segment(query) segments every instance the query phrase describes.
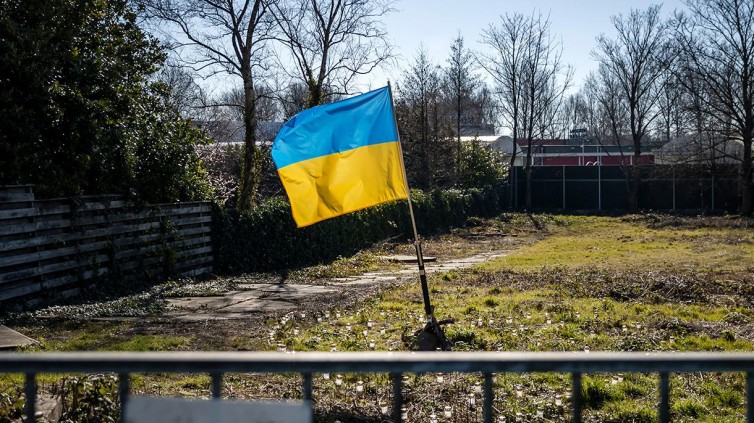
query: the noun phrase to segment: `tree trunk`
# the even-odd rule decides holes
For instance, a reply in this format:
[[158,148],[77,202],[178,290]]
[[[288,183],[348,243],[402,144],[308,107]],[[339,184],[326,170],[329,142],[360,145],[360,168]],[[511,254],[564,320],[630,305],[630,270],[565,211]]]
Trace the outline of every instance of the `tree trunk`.
[[244,75],[244,91],[245,99],[243,115],[245,134],[244,139],[243,164],[237,204],[236,206],[239,211],[246,211],[256,207],[256,194],[259,186],[260,180],[262,157],[261,151],[256,144],[256,131],[257,127],[256,110],[256,97],[250,75]]
[[322,84],[312,79],[308,83],[308,89],[307,108],[311,108],[322,104],[323,99],[323,95]]

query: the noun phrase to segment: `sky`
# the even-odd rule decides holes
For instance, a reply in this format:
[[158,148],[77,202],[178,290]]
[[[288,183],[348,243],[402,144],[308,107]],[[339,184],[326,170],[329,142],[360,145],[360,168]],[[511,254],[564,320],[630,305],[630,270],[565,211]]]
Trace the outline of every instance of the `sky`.
[[398,66],[370,74],[364,83],[373,87],[384,86],[387,80],[396,81],[401,80],[402,68],[410,66],[419,48],[423,46],[434,63],[445,66],[452,41],[460,31],[466,47],[475,50],[485,50],[480,41],[482,31],[492,23],[499,24],[502,14],[518,12],[529,15],[538,10],[544,17],[549,14],[553,35],[563,43],[563,60],[574,67],[574,90],[578,89],[589,72],[598,66],[589,55],[596,45],[595,38],[601,33],[611,36],[615,33],[609,18],[613,15],[629,13],[631,9],[646,10],[650,5],[662,3],[662,16],[670,16],[674,9],[685,9],[680,0],[666,0],[662,2],[647,0],[531,0],[516,2],[501,0],[397,0],[394,6],[395,11],[383,19],[389,36],[396,47]]

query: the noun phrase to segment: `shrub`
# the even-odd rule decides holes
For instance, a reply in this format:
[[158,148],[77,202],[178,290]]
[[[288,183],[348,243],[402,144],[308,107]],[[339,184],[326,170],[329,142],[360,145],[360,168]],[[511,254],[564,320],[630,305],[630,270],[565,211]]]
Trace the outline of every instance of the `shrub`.
[[[409,211],[405,201],[392,202],[334,218],[298,230],[291,216],[289,203],[283,197],[274,197],[255,210],[242,213],[229,208],[216,206],[213,220],[213,238],[215,245],[215,269],[221,273],[231,273],[282,270],[331,261],[340,256],[348,256],[377,242],[399,237],[410,238],[412,233]],[[446,232],[452,227],[464,225],[469,216],[492,216],[500,211],[498,197],[482,191],[464,192],[455,190],[445,191],[436,190],[429,193],[411,191],[418,231],[423,235]]]

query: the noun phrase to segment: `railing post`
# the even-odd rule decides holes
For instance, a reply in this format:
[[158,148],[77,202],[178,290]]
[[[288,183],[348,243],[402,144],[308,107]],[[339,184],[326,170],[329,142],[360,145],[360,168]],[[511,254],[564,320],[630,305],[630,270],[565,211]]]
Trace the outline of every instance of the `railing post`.
[[312,379],[312,373],[304,373],[303,376],[302,388],[303,392],[303,401],[311,401],[312,397],[313,384]]
[[121,423],[126,421],[126,415],[128,398],[129,394],[130,377],[128,373],[119,373],[119,383],[118,390],[120,401],[120,419]]
[[393,396],[393,422],[400,423],[402,420],[402,414],[401,410],[402,406],[402,373],[391,373],[393,380],[392,394]]
[[572,423],[581,423],[581,396],[582,380],[582,376],[580,372],[573,372],[572,375]]
[[666,372],[660,372],[660,393],[659,416],[659,421],[662,423],[666,423],[670,421],[669,412],[669,374]]
[[212,399],[220,399],[222,392],[222,384],[223,372],[211,372],[212,384]]
[[746,372],[746,421],[750,423],[754,423],[754,375],[750,372]]
[[492,423],[493,416],[492,413],[493,408],[492,404],[494,399],[493,394],[493,381],[491,373],[484,373],[484,402],[483,406],[484,420],[485,423]]
[[26,402],[25,407],[26,419],[26,423],[32,423],[36,422],[35,413],[36,415],[36,399],[37,393],[36,374],[31,372],[25,374],[25,390]]

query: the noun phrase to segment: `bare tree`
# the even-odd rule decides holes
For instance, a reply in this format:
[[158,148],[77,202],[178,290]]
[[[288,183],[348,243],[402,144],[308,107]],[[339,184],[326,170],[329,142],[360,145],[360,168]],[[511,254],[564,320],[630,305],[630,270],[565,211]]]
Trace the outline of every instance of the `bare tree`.
[[274,36],[275,23],[269,9],[276,0],[140,0],[148,19],[158,21],[162,33],[170,40],[182,59],[196,70],[204,72],[210,76],[225,73],[239,78],[243,88],[243,120],[245,132],[242,175],[239,187],[237,207],[242,210],[249,209],[257,203],[256,195],[259,184],[263,156],[256,143],[258,87],[270,57],[268,47]]
[[475,73],[475,62],[472,54],[464,45],[464,40],[459,31],[451,46],[451,53],[447,60],[448,65],[444,70],[445,89],[447,98],[450,104],[455,125],[455,133],[457,142],[455,170],[457,175],[460,169],[462,149],[461,144],[461,129],[464,124],[471,123],[474,119],[474,106],[475,94],[480,83],[480,79]]
[[520,137],[525,138],[527,143],[525,168],[526,180],[526,208],[531,210],[531,176],[533,164],[532,155],[535,146],[534,139],[545,137],[554,126],[556,122],[556,115],[566,91],[570,85],[572,70],[561,61],[562,53],[562,46],[556,42],[550,32],[550,21],[538,14],[530,19],[529,35],[524,52],[523,69],[521,81],[521,97],[523,106],[521,110]]
[[[526,43],[529,37],[528,29],[531,25],[530,19],[519,13],[501,16],[499,25],[491,24],[482,32],[481,42],[490,47],[491,53],[480,53],[477,58],[480,67],[486,71],[495,83],[495,92],[499,100],[498,104],[502,117],[502,123],[512,129],[512,153],[510,159],[510,167],[514,165],[516,159],[519,133],[518,127],[521,104],[521,84],[523,60]],[[512,200],[513,190],[509,190],[510,195]]]
[[307,104],[308,89],[305,83],[293,81],[287,87],[283,89],[280,100],[283,110],[284,120],[288,120],[296,114],[305,109]]
[[633,158],[629,169],[631,182],[628,187],[628,210],[635,211],[638,207],[638,194],[640,183],[640,174],[637,167],[641,162],[642,143],[658,113],[657,105],[662,91],[658,83],[667,68],[672,58],[667,37],[667,26],[660,17],[660,5],[654,5],[643,11],[632,9],[627,16],[620,14],[611,18],[617,34],[615,39],[609,38],[603,34],[597,37],[597,49],[591,54],[601,64],[599,78],[610,78],[616,82],[623,98],[628,116],[628,125],[633,147]]
[[680,79],[692,91],[700,112],[716,121],[723,132],[721,136],[727,140],[739,140],[742,146],[740,178],[742,189],[741,214],[750,215],[754,210],[754,177],[752,169],[752,143],[754,136],[754,2],[739,0],[683,0],[689,10],[688,15],[680,14],[676,16],[677,25],[676,37],[683,56],[684,73],[694,77]]
[[157,76],[158,80],[165,84],[169,88],[167,101],[169,105],[177,111],[184,117],[197,121],[202,120],[205,115],[204,110],[207,103],[207,97],[205,93],[195,81],[193,73],[189,70],[182,66],[174,60],[168,60]]
[[480,81],[480,86],[475,95],[474,101],[475,105],[474,111],[477,115],[473,119],[482,124],[491,125],[494,130],[498,125],[498,108],[494,94],[486,82]]
[[424,189],[435,187],[442,184],[447,178],[452,167],[452,151],[448,146],[453,134],[443,115],[443,106],[441,88],[441,75],[439,67],[432,63],[425,50],[421,48],[410,68],[405,71],[397,87],[396,112],[402,141],[405,145],[407,176],[418,187]]
[[356,77],[367,74],[393,56],[392,49],[380,19],[391,11],[391,2],[387,0],[285,0],[272,4],[272,11],[280,31],[279,39],[287,48],[296,69],[288,75],[293,79],[305,83],[308,89],[307,108],[329,101],[328,95],[345,95],[350,93]]
[[658,118],[656,122],[657,132],[660,138],[667,142],[671,142],[679,137],[685,132],[684,111],[685,90],[678,79],[678,73],[669,68],[661,77],[658,81],[660,92],[658,99]]
[[558,115],[557,122],[558,127],[557,130],[558,136],[565,138],[570,137],[570,131],[574,129],[586,129],[589,118],[588,117],[589,106],[583,93],[579,92],[567,97],[563,103]]
[[626,99],[622,94],[619,81],[612,73],[605,70],[605,66],[600,66],[596,72],[590,72],[584,85],[583,92],[590,109],[587,115],[586,125],[589,133],[594,136],[598,143],[604,147],[608,145],[617,146],[622,157],[623,153],[623,140],[629,137],[628,108]]
[[554,129],[557,113],[565,92],[570,85],[572,70],[562,62],[562,47],[550,33],[550,20],[538,13],[528,17],[517,14],[503,16],[500,28],[493,25],[483,32],[483,42],[492,47],[494,55],[481,57],[480,63],[490,74],[497,84],[506,121],[510,123],[513,131],[514,151],[511,160],[511,166],[514,162],[518,140],[524,138],[527,142],[525,169],[526,177],[526,208],[531,209],[531,181],[533,145],[534,139],[551,133]]

